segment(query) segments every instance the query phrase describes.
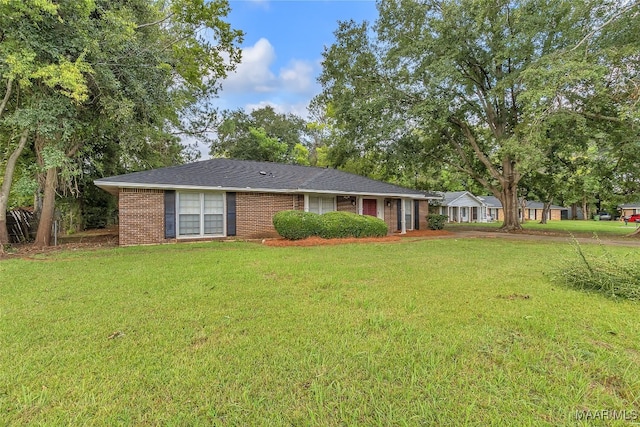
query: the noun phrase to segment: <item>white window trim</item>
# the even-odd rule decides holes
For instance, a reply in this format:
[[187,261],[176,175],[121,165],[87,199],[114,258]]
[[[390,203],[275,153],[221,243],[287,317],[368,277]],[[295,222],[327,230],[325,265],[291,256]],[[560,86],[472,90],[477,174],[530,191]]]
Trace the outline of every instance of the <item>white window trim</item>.
[[409,222],[405,224],[405,231],[409,231],[414,230],[415,218],[414,219],[415,213],[415,209],[414,205],[415,201],[412,199],[402,199],[402,204],[403,202],[402,209],[402,213],[405,217],[405,222],[406,222],[406,202],[409,202],[409,210],[410,218]]
[[[330,198],[330,196],[333,200],[333,211],[337,211],[337,198],[335,195],[319,194],[304,194],[304,210],[305,212],[309,212],[309,198],[312,197],[316,197],[321,199],[324,198]],[[322,206],[320,203],[320,214],[325,213],[325,212],[322,212]],[[327,212],[331,212],[331,211],[327,211]]]
[[[208,192],[186,191],[182,192],[176,191],[175,212],[176,217],[175,221],[176,229],[176,238],[185,240],[192,239],[213,238],[226,237],[227,223],[227,213],[226,192]],[[179,206],[180,193],[199,194],[200,198],[200,229],[201,231],[199,235],[188,235],[186,236],[180,235]],[[222,234],[204,234],[204,217],[203,213],[204,205],[204,193],[211,194],[221,194],[223,201],[223,214],[222,212],[223,219]]]

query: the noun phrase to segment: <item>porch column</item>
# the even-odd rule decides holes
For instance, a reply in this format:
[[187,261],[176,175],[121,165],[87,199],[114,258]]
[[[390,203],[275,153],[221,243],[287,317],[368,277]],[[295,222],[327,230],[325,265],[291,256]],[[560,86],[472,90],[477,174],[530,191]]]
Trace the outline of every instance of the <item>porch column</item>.
[[406,215],[405,208],[406,208],[404,199],[401,199],[401,234],[406,234]]

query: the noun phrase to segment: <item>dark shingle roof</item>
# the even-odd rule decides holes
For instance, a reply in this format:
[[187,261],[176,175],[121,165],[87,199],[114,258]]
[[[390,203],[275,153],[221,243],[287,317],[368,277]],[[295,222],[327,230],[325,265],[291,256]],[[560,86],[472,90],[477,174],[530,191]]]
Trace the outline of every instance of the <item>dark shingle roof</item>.
[[[502,204],[500,200],[494,196],[479,196],[480,199],[483,200],[486,205],[491,208],[502,208]],[[526,201],[526,208],[533,209],[543,209],[544,205],[542,202],[530,201]],[[553,209],[566,210],[567,208],[555,205],[551,205],[550,208]]]
[[247,161],[218,158],[188,164],[98,179],[93,182],[98,186],[109,191],[124,187],[151,188],[182,188],[219,189],[239,191],[310,192],[347,194],[391,195],[419,198],[430,198],[439,196],[420,191],[406,188],[333,169],[263,162]]
[[640,207],[640,201],[636,202],[629,203],[623,204],[622,204],[618,206],[620,209],[629,209],[636,208]]

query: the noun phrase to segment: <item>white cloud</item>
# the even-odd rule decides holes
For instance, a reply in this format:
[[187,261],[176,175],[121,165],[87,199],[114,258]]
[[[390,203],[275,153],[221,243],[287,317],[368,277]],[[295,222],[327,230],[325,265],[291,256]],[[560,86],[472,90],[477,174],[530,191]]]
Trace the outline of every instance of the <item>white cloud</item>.
[[237,66],[236,70],[227,77],[223,83],[223,92],[269,92],[276,89],[277,77],[271,72],[270,67],[276,57],[274,48],[267,39],[261,38],[256,42],[254,46],[243,48],[242,55],[242,62]]
[[315,89],[314,62],[292,59],[287,66],[281,69],[277,75],[270,69],[276,59],[275,49],[267,39],[261,38],[252,46],[243,48],[242,55],[242,61],[237,67],[222,83],[223,90],[222,94],[253,93],[271,93],[276,92],[298,94],[309,94]]
[[313,77],[314,69],[311,63],[307,61],[296,60],[292,60],[289,66],[281,70],[279,76],[280,81],[283,86],[283,89],[298,93],[308,93],[314,85],[315,81]]

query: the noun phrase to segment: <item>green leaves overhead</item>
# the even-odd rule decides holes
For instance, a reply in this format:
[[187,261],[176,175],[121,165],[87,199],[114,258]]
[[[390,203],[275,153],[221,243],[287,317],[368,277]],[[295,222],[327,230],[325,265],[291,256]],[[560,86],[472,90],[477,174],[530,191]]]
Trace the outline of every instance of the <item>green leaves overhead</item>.
[[303,135],[305,131],[305,123],[301,118],[291,114],[279,114],[271,107],[265,107],[253,111],[249,114],[239,110],[233,111],[225,111],[215,139],[212,143],[210,155],[247,160],[268,161],[286,163],[308,164],[308,151],[303,145]]
[[[201,109],[192,107],[208,104],[220,89],[220,80],[239,63],[242,32],[233,28],[224,19],[230,9],[226,0],[176,0],[160,1],[136,0],[0,0],[0,142],[9,141],[6,157],[17,158],[25,147],[36,150],[40,166],[48,170],[47,177],[55,177],[54,170],[72,163],[82,164],[81,171],[89,174],[96,171],[112,175],[127,170],[162,166],[182,162],[184,147],[176,136],[190,126],[188,121],[202,119]],[[68,157],[70,162],[52,161],[48,150],[54,149]],[[30,145],[18,144],[16,135],[29,131]],[[7,191],[0,195],[0,210],[4,211]],[[66,179],[71,176],[61,173],[60,186],[71,185]],[[13,167],[1,170],[12,175]],[[45,188],[53,192],[55,182]]]
[[[436,163],[471,177],[500,199],[508,212],[505,228],[517,228],[517,200],[519,182],[538,167],[549,154],[545,120],[580,115],[591,132],[598,132],[602,122],[617,123],[626,128],[627,137],[637,138],[638,65],[640,46],[637,2],[522,0],[518,1],[448,0],[386,0],[377,2],[379,16],[373,28],[366,23],[342,22],[336,31],[336,42],[325,51],[321,78],[323,102],[333,106],[342,145],[352,146],[351,157],[365,158],[369,155],[392,163],[397,161],[426,170]],[[609,144],[620,137],[616,133],[608,129]],[[556,134],[555,138],[570,138],[570,133]]]

